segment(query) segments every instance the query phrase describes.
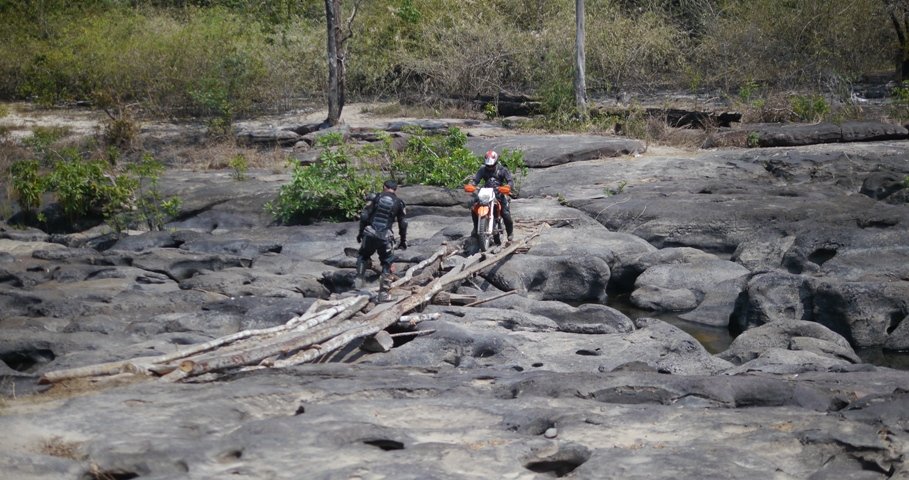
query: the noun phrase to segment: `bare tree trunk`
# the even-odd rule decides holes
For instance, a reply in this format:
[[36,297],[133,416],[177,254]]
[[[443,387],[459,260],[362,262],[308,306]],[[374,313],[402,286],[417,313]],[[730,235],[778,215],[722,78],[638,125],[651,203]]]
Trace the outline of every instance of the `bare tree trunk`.
[[587,95],[586,91],[585,54],[585,4],[584,0],[576,0],[576,55],[575,82],[574,82],[577,110],[581,121],[586,121],[588,117]]
[[339,16],[341,0],[325,0],[327,31],[327,49],[329,78],[328,83],[328,116],[325,122],[332,127],[339,123],[342,108],[341,75],[344,70],[339,68],[340,62],[339,42],[340,34]]
[[883,0],[887,10],[898,41],[898,51],[896,57],[896,72],[897,80],[901,81],[909,79],[909,3],[905,0]]

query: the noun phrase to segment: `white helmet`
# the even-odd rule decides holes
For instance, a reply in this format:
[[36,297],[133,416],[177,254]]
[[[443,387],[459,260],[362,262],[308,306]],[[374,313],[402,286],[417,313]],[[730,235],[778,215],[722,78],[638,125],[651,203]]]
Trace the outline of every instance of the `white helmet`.
[[484,160],[484,165],[491,167],[496,165],[498,158],[498,154],[494,150],[490,150],[486,152]]

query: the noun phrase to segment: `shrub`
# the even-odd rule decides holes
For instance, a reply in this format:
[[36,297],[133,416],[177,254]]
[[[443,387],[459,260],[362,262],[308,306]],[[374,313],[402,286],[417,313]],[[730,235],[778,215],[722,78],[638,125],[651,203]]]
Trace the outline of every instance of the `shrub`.
[[893,97],[893,101],[890,108],[892,116],[899,119],[904,119],[909,117],[909,81],[903,81],[898,86],[894,87],[891,93]]
[[819,95],[799,95],[791,97],[790,101],[792,110],[799,120],[812,122],[821,121],[830,111],[830,107],[824,97]]
[[314,142],[315,146],[325,148],[339,146],[344,143],[344,138],[343,133],[339,132],[328,132],[317,136]]
[[445,135],[427,135],[420,129],[409,130],[413,135],[409,140],[406,148],[403,153],[391,166],[393,176],[404,183],[433,185],[454,188],[461,186],[476,170],[477,163],[476,158],[466,147],[466,135],[459,129],[451,127]]
[[[411,136],[404,151],[399,153],[392,146],[391,136],[386,133],[378,135],[382,141],[380,145],[370,145],[357,149],[345,144],[337,146],[333,144],[341,137],[330,134],[320,136],[317,142],[323,149],[317,162],[309,166],[295,165],[291,182],[281,188],[277,198],[265,207],[281,223],[296,223],[320,219],[335,220],[354,219],[365,204],[365,194],[379,190],[383,178],[391,177],[403,184],[420,184],[459,188],[474,175],[481,164],[476,156],[466,148],[466,135],[460,129],[451,128],[445,134],[428,135],[419,128],[407,128]],[[500,154],[500,160],[516,175],[516,189],[527,171],[522,152],[505,149]]]
[[100,160],[85,160],[72,148],[60,152],[62,158],[56,162],[47,180],[46,189],[54,193],[66,217],[72,221],[87,217],[108,217],[114,212],[124,209],[128,204],[130,196],[135,188],[135,182],[128,178],[118,176],[108,170],[109,165]]
[[248,162],[246,158],[243,154],[236,154],[229,162],[229,166],[232,170],[234,179],[240,181],[244,180],[249,167]]
[[[89,219],[107,220],[117,230],[142,225],[154,230],[162,229],[166,219],[175,215],[180,204],[179,198],[162,199],[157,188],[158,176],[164,167],[147,153],[138,164],[132,165],[124,171],[118,171],[108,160],[83,158],[74,148],[53,152],[53,164],[48,171],[42,173],[39,160],[18,161],[11,166],[10,173],[13,192],[23,212],[29,214],[40,207],[42,194],[48,192],[53,194],[68,223],[68,229]],[[43,221],[39,213],[38,220]]]
[[23,140],[23,144],[32,150],[39,157],[44,158],[55,151],[51,148],[53,144],[70,134],[69,127],[60,126],[44,127],[34,127],[31,136]]
[[164,170],[164,166],[150,154],[146,153],[139,162],[130,166],[128,170],[129,177],[123,181],[125,185],[129,185],[133,189],[132,196],[136,199],[129,207],[112,211],[108,213],[109,218],[115,214],[115,228],[134,225],[143,225],[150,230],[162,230],[169,219],[177,216],[181,202],[180,197],[163,198],[158,187],[159,176]]
[[140,128],[133,118],[129,117],[112,118],[103,125],[103,138],[105,143],[110,146],[122,150],[132,150],[136,147],[139,136]]
[[41,202],[41,196],[45,189],[44,180],[40,173],[40,163],[36,160],[20,160],[12,164],[10,168],[10,174],[12,190],[20,209],[26,212],[31,212],[39,206]]
[[323,149],[317,162],[311,165],[294,164],[291,182],[282,186],[276,199],[266,205],[266,209],[283,224],[302,223],[315,219],[338,220],[347,220],[355,218],[365,203],[364,198],[367,193],[377,191],[383,181],[372,169],[355,166],[347,148]]

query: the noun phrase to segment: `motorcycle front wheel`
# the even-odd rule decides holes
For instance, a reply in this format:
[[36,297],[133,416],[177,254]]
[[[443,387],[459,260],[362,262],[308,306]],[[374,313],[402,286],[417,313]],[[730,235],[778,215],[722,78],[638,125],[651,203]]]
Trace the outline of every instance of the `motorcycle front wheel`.
[[488,218],[480,218],[478,226],[478,233],[479,247],[481,251],[487,251],[491,244],[491,236],[487,233],[488,229],[487,226],[490,219]]

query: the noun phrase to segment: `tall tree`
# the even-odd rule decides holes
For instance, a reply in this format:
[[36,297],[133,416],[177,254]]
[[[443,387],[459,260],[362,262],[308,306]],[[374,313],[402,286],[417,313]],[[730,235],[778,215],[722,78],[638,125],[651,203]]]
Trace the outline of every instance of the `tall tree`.
[[586,86],[585,59],[585,5],[584,0],[576,0],[576,57],[574,85],[577,111],[581,120],[586,121],[588,114]]
[[342,26],[340,21],[342,0],[325,0],[327,31],[328,78],[328,116],[325,123],[330,126],[338,125],[345,100],[345,88],[346,72],[345,68],[346,54],[346,42],[353,34],[352,25],[357,12],[359,1],[354,3],[352,12],[346,23],[346,32],[342,32]]
[[909,0],[883,0],[899,43],[899,50],[897,53],[897,76],[900,81],[909,79]]

